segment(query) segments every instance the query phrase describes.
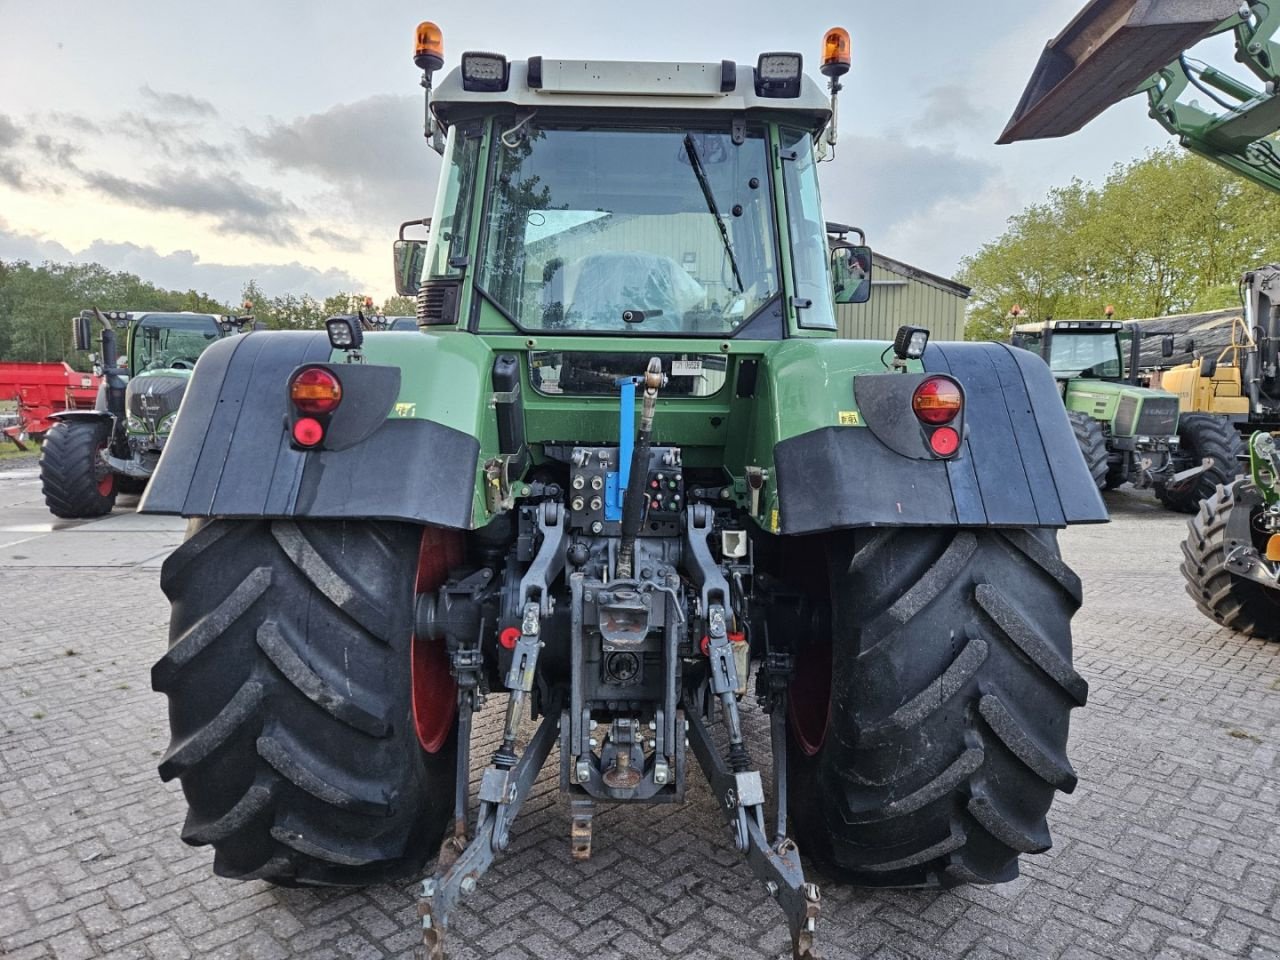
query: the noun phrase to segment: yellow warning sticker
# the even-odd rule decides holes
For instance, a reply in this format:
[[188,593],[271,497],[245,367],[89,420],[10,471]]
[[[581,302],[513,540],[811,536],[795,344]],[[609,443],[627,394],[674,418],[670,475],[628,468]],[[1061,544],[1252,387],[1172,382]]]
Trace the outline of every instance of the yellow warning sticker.
[[780,529],[779,510],[775,508],[771,513],[770,528],[771,532],[776,532]]
[[416,414],[416,403],[408,402],[401,402],[395,404],[394,412],[396,417],[407,418],[413,418]]
[[840,411],[838,414],[838,424],[844,426],[861,426],[860,414],[856,411]]

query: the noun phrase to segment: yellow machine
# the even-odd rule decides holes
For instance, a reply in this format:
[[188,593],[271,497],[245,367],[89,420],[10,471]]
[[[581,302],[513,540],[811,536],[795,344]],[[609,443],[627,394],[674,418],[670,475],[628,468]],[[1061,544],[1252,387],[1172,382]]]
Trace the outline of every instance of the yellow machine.
[[1181,412],[1200,412],[1247,418],[1250,412],[1250,400],[1243,388],[1242,372],[1250,356],[1256,356],[1258,346],[1249,328],[1240,318],[1233,322],[1231,344],[1220,352],[1217,358],[1203,357],[1194,362],[1177,366],[1163,373],[1161,380],[1161,388],[1179,396]]

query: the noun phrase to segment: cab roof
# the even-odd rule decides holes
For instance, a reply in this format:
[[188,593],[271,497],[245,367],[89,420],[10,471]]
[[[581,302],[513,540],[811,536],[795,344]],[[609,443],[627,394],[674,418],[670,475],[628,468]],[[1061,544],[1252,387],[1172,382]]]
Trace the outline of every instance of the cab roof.
[[[559,60],[535,58],[531,61],[510,60],[507,89],[499,91],[464,90],[460,65],[452,70],[432,88],[431,109],[444,124],[504,106],[522,110],[611,110],[667,112],[700,111],[722,113],[785,113],[795,115],[797,122],[816,133],[824,129],[831,116],[830,99],[813,79],[802,74],[798,97],[768,97],[757,94],[754,67],[725,62],[686,63],[586,60]],[[535,84],[529,85],[530,62],[535,64]]]

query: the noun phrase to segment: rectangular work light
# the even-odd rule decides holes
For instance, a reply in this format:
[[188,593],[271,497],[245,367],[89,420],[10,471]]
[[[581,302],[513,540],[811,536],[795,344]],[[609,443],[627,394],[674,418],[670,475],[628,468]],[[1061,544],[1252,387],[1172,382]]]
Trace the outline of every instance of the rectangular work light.
[[778,98],[796,98],[800,95],[803,59],[800,53],[775,52],[760,54],[755,73],[756,94],[761,97]]
[[357,349],[361,346],[363,338],[363,332],[357,319],[349,316],[335,316],[326,320],[325,325],[332,349],[350,350]]
[[904,325],[899,328],[895,337],[893,348],[896,356],[903,360],[917,360],[922,357],[930,337],[930,331],[926,328],[920,328]]
[[505,57],[498,54],[475,52],[467,52],[461,56],[461,67],[464,90],[472,92],[495,92],[504,91],[508,88],[509,66]]

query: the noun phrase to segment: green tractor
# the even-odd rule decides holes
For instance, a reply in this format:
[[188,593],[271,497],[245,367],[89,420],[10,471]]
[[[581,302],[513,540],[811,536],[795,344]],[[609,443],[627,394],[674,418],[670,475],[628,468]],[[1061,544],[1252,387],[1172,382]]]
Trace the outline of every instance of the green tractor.
[[[1183,147],[1267,189],[1280,192],[1280,162],[1275,139],[1280,123],[1280,5],[1264,0],[1093,0],[1048,44],[999,143],[1069,136],[1117,103],[1132,96],[1146,96],[1151,117],[1177,138]],[[1204,498],[1189,526],[1182,567],[1189,595],[1210,619],[1245,634],[1280,641],[1280,509],[1277,505],[1276,399],[1280,394],[1279,316],[1268,291],[1275,274],[1264,268],[1244,274],[1247,328],[1235,343],[1233,368],[1225,370],[1226,394],[1243,405],[1242,430],[1254,430],[1242,458],[1248,466],[1240,480],[1224,481]],[[1201,369],[1181,378],[1184,398],[1193,410],[1216,407],[1221,398],[1211,396],[1216,363],[1205,357]],[[1240,69],[1233,74],[1187,55],[1191,48],[1211,37],[1231,37]]]
[[[52,415],[55,424],[48,432],[41,447],[40,472],[45,501],[53,515],[64,518],[90,518],[111,512],[118,492],[142,493],[177,419],[179,406],[200,354],[216,341],[246,330],[253,317],[238,318],[186,312],[182,313],[103,311],[86,309],[73,322],[76,349],[91,350],[94,320],[101,326],[101,356],[95,360],[104,378],[94,410],[70,410]],[[126,331],[127,345],[123,367],[118,346],[118,330]]]
[[[1179,416],[1179,398],[1171,393],[1138,385],[1139,351],[1142,338],[1161,334],[1109,319],[1023,323],[1014,327],[1012,344],[1042,355],[1058,381],[1077,442],[1093,480],[1100,489],[1114,489],[1128,483],[1138,488],[1153,488],[1160,502],[1172,510],[1191,514],[1222,483],[1228,483],[1238,475],[1238,457],[1243,448],[1237,432],[1227,417],[1203,414]],[[1165,335],[1161,350],[1167,357],[1174,354],[1173,337]]]
[[[800,864],[801,849],[845,883],[909,887],[1010,881],[1022,855],[1050,848],[1046,816],[1054,796],[1077,783],[1066,750],[1070,710],[1085,703],[1088,685],[1073,668],[1070,629],[1082,588],[1057,551],[1057,529],[1107,517],[1079,456],[1049,368],[1028,352],[997,344],[928,344],[928,330],[904,327],[893,344],[837,340],[834,301],[866,299],[870,250],[839,241],[829,253],[816,164],[835,139],[834,98],[849,61],[844,30],[827,35],[826,92],[802,73],[800,53],[764,53],[757,63],[619,63],[466,53],[444,80],[439,30],[422,24],[416,58],[428,96],[427,137],[445,156],[429,238],[395,243],[398,289],[417,295],[419,330],[365,333],[352,317],[331,317],[324,332],[273,332],[214,343],[204,356],[140,510],[191,518],[189,539],[165,561],[160,585],[172,603],[171,645],[152,670],[153,687],[167,696],[172,737],[159,774],[180,781],[189,807],[182,839],[213,848],[217,875],[292,885],[366,885],[410,876],[439,854],[420,891],[423,950],[442,957],[453,909],[510,844],[518,815],[554,746],[573,817],[565,836],[574,859],[591,856],[595,805],[682,802],[698,764],[710,784],[734,845],[787,917],[793,957],[809,957],[822,901]],[[503,732],[480,778],[475,816],[469,798],[474,713],[500,694]],[[744,733],[752,682],[771,735],[766,748]]]

